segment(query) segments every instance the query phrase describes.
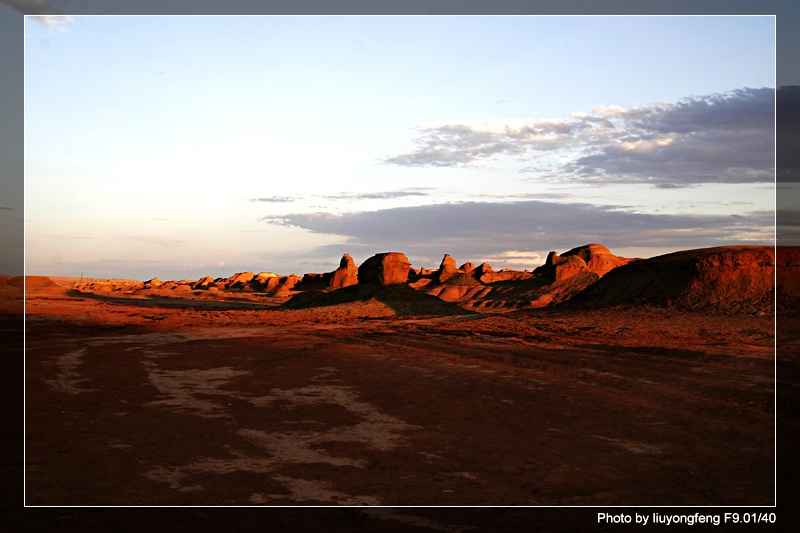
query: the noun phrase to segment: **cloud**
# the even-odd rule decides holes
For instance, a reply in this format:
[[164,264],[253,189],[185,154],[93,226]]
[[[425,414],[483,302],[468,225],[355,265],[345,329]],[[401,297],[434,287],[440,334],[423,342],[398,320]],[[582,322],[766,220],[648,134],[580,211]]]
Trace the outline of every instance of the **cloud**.
[[485,256],[473,259],[472,262],[475,264],[488,263],[496,270],[507,268],[518,270],[530,269],[545,262],[545,258],[538,252],[528,251],[511,250],[498,254]]
[[13,208],[8,206],[0,205],[0,210],[7,210],[11,211],[16,210]]
[[325,198],[332,200],[344,199],[351,200],[381,200],[402,198],[409,197],[422,197],[429,196],[429,193],[422,191],[431,190],[433,188],[421,187],[396,190],[371,192],[355,193],[346,192],[334,195],[325,196]]
[[[328,195],[312,195],[331,200],[386,200],[410,197],[424,197],[429,196],[428,190],[432,190],[434,188],[424,187],[412,187],[403,189],[386,191],[360,192],[343,192],[338,194]],[[287,203],[297,201],[298,197],[278,196],[270,197],[250,198],[249,202],[276,203]]]
[[466,259],[496,255],[511,251],[536,251],[568,248],[591,242],[598,242],[613,247],[667,247],[681,249],[730,244],[771,242],[773,226],[772,212],[741,212],[742,219],[724,216],[661,215],[639,213],[581,203],[557,203],[531,200],[516,202],[470,202],[429,205],[347,213],[298,213],[265,216],[262,220],[270,224],[294,226],[316,233],[344,236],[350,249],[373,253],[391,250],[417,255],[434,256],[446,252]]
[[660,183],[655,185],[656,188],[661,189],[674,189],[694,187],[694,184],[686,184],[666,183]]
[[141,242],[145,244],[170,247],[179,244],[186,242],[184,240],[172,238],[167,236],[155,235],[142,235],[134,234],[132,235],[126,235],[122,238]]
[[775,90],[768,88],[753,89],[745,88],[725,93],[688,97],[676,103],[659,102],[643,107],[597,106],[592,113],[574,113],[567,119],[515,119],[454,122],[421,126],[412,150],[384,158],[383,163],[405,166],[435,166],[468,167],[486,163],[498,157],[511,157],[527,164],[545,154],[567,158],[565,162],[554,162],[553,158],[522,167],[520,172],[535,172],[547,180],[599,183],[647,183],[659,186],[677,186],[702,183],[747,183],[772,181],[774,174],[774,124]]
[[163,246],[171,246],[186,242],[183,240],[164,235],[142,234],[120,234],[114,235],[96,232],[76,232],[63,233],[55,235],[58,239],[103,240],[118,242],[122,239],[137,241],[142,243]]
[[277,203],[283,203],[292,202],[296,200],[296,199],[292,197],[280,196],[271,196],[273,197],[250,198],[249,201],[252,202]]
[[553,150],[560,147],[579,130],[587,127],[583,121],[573,122],[565,120],[530,120],[508,119],[502,120],[468,121],[434,125],[418,128],[421,134],[415,141],[418,147],[414,151],[389,157],[384,160],[385,163],[406,166],[469,166],[495,156],[509,154],[524,156],[528,150]]
[[104,238],[101,234],[88,232],[72,232],[68,233],[58,234],[58,239],[82,239],[95,240]]

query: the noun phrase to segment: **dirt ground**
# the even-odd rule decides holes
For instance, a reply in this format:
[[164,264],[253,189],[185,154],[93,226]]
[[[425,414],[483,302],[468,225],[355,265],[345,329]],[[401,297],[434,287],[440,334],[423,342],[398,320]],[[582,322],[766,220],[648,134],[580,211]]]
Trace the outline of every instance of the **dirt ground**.
[[[775,502],[774,322],[771,316],[721,316],[656,309],[625,309],[586,311],[531,310],[503,314],[438,317],[400,317],[369,309],[283,311],[247,303],[115,298],[46,294],[29,296],[26,308],[25,425],[25,503],[30,506],[174,506],[318,506],[771,505]],[[386,509],[384,520],[404,520]]]

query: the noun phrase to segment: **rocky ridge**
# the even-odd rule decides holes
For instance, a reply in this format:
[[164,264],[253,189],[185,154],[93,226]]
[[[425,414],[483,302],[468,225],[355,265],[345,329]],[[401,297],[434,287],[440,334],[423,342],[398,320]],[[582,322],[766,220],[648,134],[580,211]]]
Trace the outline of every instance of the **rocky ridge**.
[[[386,252],[373,255],[357,267],[351,255],[344,254],[335,270],[319,274],[280,276],[272,272],[239,272],[227,278],[202,277],[196,280],[162,281],[156,278],[143,282],[124,280],[89,280],[71,283],[71,288],[81,292],[105,294],[123,293],[137,297],[191,297],[201,299],[245,298],[268,305],[292,308],[336,305],[404,296],[407,302],[418,302],[417,295],[434,298],[448,306],[438,308],[425,299],[423,307],[447,313],[457,308],[472,311],[487,312],[546,307],[567,303],[574,306],[595,307],[622,305],[651,305],[696,310],[716,309],[725,312],[769,312],[775,295],[775,253],[773,248],[764,246],[735,246],[689,250],[647,259],[634,259],[617,256],[603,245],[593,243],[574,248],[563,253],[551,252],[543,265],[528,271],[505,270],[495,271],[490,265],[465,262],[459,267],[452,256],[446,253],[437,269],[413,268],[405,255],[399,252]],[[778,291],[782,301],[799,302],[800,285],[784,275],[783,292]],[[794,247],[778,253],[784,268],[800,270],[800,253]],[[389,296],[380,294],[389,286],[400,286]]]

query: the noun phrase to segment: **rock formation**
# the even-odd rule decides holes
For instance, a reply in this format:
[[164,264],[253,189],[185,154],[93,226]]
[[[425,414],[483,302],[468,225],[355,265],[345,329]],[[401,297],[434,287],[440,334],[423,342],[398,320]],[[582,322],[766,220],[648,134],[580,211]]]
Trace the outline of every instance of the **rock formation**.
[[615,268],[635,260],[614,255],[605,246],[598,244],[587,244],[570,250],[559,256],[555,251],[551,251],[546,258],[545,264],[535,269],[534,273],[548,278],[555,282],[564,280],[576,275],[591,271],[601,277]]
[[586,307],[602,307],[620,305],[649,305],[693,309],[714,310],[724,312],[771,313],[774,306],[775,251],[772,247],[760,246],[727,246],[683,251],[631,262],[609,272],[597,282],[569,301],[567,305]]
[[[458,268],[450,254],[445,254],[437,270],[413,270],[407,257],[399,252],[376,253],[357,268],[351,256],[344,254],[336,270],[322,274],[279,276],[272,272],[239,272],[228,278],[201,277],[197,280],[161,281],[156,278],[146,281],[87,278],[69,285],[80,292],[145,294],[151,296],[207,299],[232,297],[229,292],[262,294],[237,296],[274,305],[292,299],[292,306],[305,307],[371,301],[380,301],[396,311],[406,302],[410,305],[404,312],[424,307],[432,312],[431,297],[473,310],[496,311],[558,305],[572,305],[589,308],[619,305],[651,305],[690,309],[714,309],[729,313],[769,313],[776,300],[783,313],[800,314],[800,247],[778,248],[777,256],[773,248],[762,246],[735,246],[690,250],[649,259],[630,259],[614,255],[604,245],[586,244],[559,255],[555,250],[548,255],[545,264],[531,272],[506,269],[495,272],[487,262],[476,266],[468,261]],[[27,290],[57,290],[47,278],[27,277]],[[9,278],[5,286],[23,285],[23,278]],[[414,294],[423,294],[426,298],[419,299]],[[776,269],[779,283],[775,287]]]
[[19,289],[24,289],[25,293],[32,294],[65,294],[69,291],[67,288],[58,284],[48,277],[44,276],[16,276],[12,277],[8,276],[6,280],[7,285]]
[[307,273],[303,275],[300,283],[296,285],[297,290],[309,291],[314,290],[323,290],[328,288],[330,273]]
[[358,278],[359,270],[351,256],[345,253],[341,259],[339,268],[332,272],[328,286],[332,289],[337,289],[357,284],[358,282]]
[[255,281],[266,284],[270,279],[278,278],[279,277],[276,273],[270,272],[260,272],[252,279]]
[[357,284],[358,282],[358,268],[349,254],[344,254],[337,269],[332,272],[320,273],[308,273],[304,275],[300,283],[297,284],[296,289],[304,291],[338,289]]
[[571,249],[563,254],[562,257],[578,257],[582,259],[590,271],[602,276],[611,270],[617,267],[628,263],[635,260],[614,255],[608,248],[600,244],[593,243]]
[[276,274],[272,272],[260,272],[250,281],[250,285],[255,289],[262,292],[266,292],[274,288],[279,285],[281,278]]
[[247,271],[249,272],[244,272],[236,273],[234,276],[227,278],[224,284],[225,288],[230,289],[244,289],[255,276],[254,272]]
[[437,271],[434,277],[436,281],[443,283],[455,275],[458,271],[455,260],[448,254],[445,254]]
[[565,256],[559,258],[553,265],[553,279],[557,282],[567,279],[582,273],[591,271],[585,261],[580,256]]
[[553,282],[557,282],[562,281],[578,274],[590,271],[584,260],[579,255],[565,256],[559,256],[555,251],[551,251],[546,258],[545,264],[535,269],[534,273]]
[[465,273],[465,274],[469,274],[472,273],[475,268],[474,264],[470,262],[465,263],[459,267],[459,270]]
[[494,276],[495,273],[492,267],[487,263],[483,263],[473,269],[472,274],[475,278],[484,283],[490,283],[495,281]]
[[207,290],[209,287],[216,286],[214,278],[210,277],[211,276],[207,276],[199,279],[193,286],[194,289]]
[[410,263],[406,256],[402,253],[396,252],[388,252],[374,255],[368,259],[358,267],[358,284],[364,284],[389,285],[397,283],[407,283],[409,277],[410,267]]

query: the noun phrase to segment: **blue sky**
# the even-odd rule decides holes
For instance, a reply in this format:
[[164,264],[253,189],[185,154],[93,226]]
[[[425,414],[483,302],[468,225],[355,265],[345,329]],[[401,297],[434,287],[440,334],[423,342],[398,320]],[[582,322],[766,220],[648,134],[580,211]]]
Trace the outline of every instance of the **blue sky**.
[[334,270],[342,253],[349,252],[358,263],[379,251],[405,251],[414,266],[436,267],[445,252],[459,261],[489,261],[494,267],[533,268],[548,252],[600,241],[620,255],[648,256],[679,249],[738,243],[771,243],[774,227],[773,139],[774,17],[155,17],[76,16],[61,18],[27,18],[25,25],[25,187],[26,267],[29,274],[175,279],[230,275],[244,270],[304,273]]

